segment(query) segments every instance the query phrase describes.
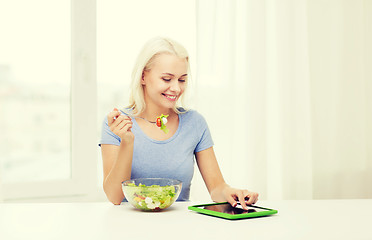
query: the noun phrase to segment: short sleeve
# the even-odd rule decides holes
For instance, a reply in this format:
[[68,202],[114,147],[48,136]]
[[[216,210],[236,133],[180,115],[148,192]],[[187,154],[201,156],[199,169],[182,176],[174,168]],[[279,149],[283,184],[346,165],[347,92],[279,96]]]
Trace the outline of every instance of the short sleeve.
[[200,115],[199,114],[200,118],[198,121],[198,131],[200,131],[201,136],[199,141],[196,147],[194,152],[196,153],[207,149],[213,146],[214,145],[209,128],[208,127],[207,123],[204,118]]
[[115,145],[119,146],[121,141],[120,137],[113,133],[110,129],[108,125],[108,121],[106,116],[105,119],[103,121],[100,141],[99,146],[101,146],[101,144],[108,144]]

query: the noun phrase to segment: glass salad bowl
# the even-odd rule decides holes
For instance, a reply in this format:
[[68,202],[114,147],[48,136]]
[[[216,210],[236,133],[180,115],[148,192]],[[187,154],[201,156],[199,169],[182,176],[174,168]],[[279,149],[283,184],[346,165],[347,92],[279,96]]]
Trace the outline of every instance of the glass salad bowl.
[[159,211],[167,208],[173,204],[176,200],[181,192],[182,186],[182,182],[178,180],[173,179],[161,178],[140,178],[136,179],[133,179],[122,182],[122,187],[124,195],[130,204],[139,209],[145,211]]

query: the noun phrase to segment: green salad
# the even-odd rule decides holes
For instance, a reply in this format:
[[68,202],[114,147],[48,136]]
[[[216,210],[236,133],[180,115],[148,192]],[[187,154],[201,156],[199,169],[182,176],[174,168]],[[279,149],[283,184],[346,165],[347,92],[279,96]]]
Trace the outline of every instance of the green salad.
[[175,186],[163,186],[155,185],[147,186],[140,183],[138,186],[133,183],[129,183],[126,188],[126,197],[128,201],[129,201],[138,208],[144,210],[158,210],[166,208],[175,201]]

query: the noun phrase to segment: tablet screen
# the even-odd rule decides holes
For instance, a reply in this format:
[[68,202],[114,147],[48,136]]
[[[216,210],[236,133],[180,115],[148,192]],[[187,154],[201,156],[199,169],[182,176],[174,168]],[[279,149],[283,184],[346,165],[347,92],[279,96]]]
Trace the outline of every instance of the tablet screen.
[[244,210],[240,204],[238,203],[239,204],[235,207],[233,207],[228,203],[224,204],[212,205],[202,207],[202,208],[213,211],[224,213],[232,214],[232,215],[249,213],[258,212],[267,211],[267,210],[259,208],[256,208],[252,206],[247,206],[248,208],[248,210]]

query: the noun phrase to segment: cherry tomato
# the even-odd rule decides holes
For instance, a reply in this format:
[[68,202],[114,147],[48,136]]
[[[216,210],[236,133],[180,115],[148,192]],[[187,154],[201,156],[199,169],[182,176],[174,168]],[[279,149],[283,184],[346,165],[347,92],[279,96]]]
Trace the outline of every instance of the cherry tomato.
[[159,116],[156,120],[156,125],[159,127],[161,127],[161,120]]

